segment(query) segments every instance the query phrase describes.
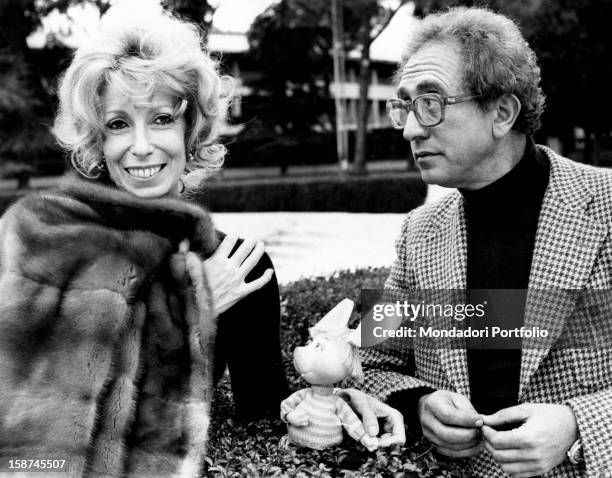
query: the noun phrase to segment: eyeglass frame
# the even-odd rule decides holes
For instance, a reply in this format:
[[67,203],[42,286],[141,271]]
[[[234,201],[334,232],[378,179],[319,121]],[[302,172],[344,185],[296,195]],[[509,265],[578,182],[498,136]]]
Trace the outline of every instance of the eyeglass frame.
[[[386,103],[387,114],[391,121],[393,128],[398,130],[402,130],[405,128],[405,124],[402,126],[395,126],[394,121],[391,115],[391,106],[392,102],[400,102],[408,116],[411,110],[415,114],[415,118],[420,126],[429,128],[437,126],[443,122],[445,118],[445,106],[452,105],[476,99],[481,97],[481,95],[466,95],[464,94],[448,96],[444,96],[437,93],[432,92],[430,93],[425,93],[417,96],[411,100],[404,100],[400,98],[392,98],[387,100]],[[429,96],[435,98],[441,105],[441,116],[439,121],[431,125],[424,125],[419,118],[420,115],[417,113],[413,106],[416,101],[420,98],[426,97]]]

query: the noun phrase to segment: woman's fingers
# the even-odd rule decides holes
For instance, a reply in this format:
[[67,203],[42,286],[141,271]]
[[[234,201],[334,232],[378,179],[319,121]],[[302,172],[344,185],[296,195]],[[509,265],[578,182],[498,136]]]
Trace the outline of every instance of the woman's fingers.
[[265,251],[264,245],[262,242],[258,242],[252,250],[251,252],[242,263],[240,267],[242,270],[245,278],[251,270],[255,267],[263,255]]
[[267,269],[260,277],[252,281],[245,284],[245,290],[247,295],[261,288],[270,281],[274,273],[273,269]]
[[236,236],[226,235],[222,241],[213,255],[219,255],[220,257],[227,258],[230,254],[234,247],[238,239]]
[[231,262],[232,261],[239,266],[240,266],[253,250],[257,244],[253,241],[249,240],[244,240],[230,258]]
[[202,262],[206,273],[217,312],[223,313],[243,298],[266,285],[271,279],[274,273],[273,269],[268,269],[253,281],[246,283],[245,279],[261,259],[264,254],[264,244],[251,241],[243,241],[230,258],[229,255],[236,245],[238,238],[231,236],[225,236],[215,253]]

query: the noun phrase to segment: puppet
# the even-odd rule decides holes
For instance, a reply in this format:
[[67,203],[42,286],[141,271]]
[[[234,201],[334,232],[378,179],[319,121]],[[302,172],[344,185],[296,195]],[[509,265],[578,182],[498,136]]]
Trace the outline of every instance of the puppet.
[[335,307],[314,326],[309,331],[311,339],[307,345],[296,348],[294,352],[294,366],[301,377],[312,386],[295,392],[281,403],[281,419],[287,423],[289,441],[296,445],[320,450],[340,444],[343,438],[343,427],[350,436],[364,445],[368,450],[372,451],[378,448],[378,439],[367,434],[360,419],[345,401],[334,393],[334,385],[350,376],[359,381],[364,380],[359,357],[359,349],[361,342],[361,326],[353,330],[347,327],[354,304],[351,300],[345,299]]

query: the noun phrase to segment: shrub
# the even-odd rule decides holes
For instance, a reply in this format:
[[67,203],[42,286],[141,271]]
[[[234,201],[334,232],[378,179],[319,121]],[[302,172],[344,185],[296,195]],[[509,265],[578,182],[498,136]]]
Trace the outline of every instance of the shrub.
[[22,196],[25,194],[25,190],[10,190],[4,191],[0,189],[0,217],[9,206],[15,202]]
[[[311,131],[303,132],[287,132],[280,135],[274,134],[263,128],[254,128],[247,126],[245,130],[230,140],[225,141],[228,148],[228,153],[226,167],[231,168],[236,167],[271,166],[288,167],[292,165],[301,165],[333,163],[337,162],[336,143],[335,133],[330,131],[316,133]],[[408,159],[411,155],[409,143],[405,141],[400,133],[392,128],[372,130],[368,132],[368,138],[367,159],[371,161],[387,159]],[[348,157],[354,157],[355,131],[349,131],[349,146]],[[256,134],[251,134],[251,129],[255,130]]]
[[310,212],[329,211],[360,212],[406,212],[423,203],[427,189],[421,179],[413,174],[396,172],[391,174],[340,178],[282,178],[271,180],[233,181],[211,181],[206,184],[204,190],[196,194],[195,199],[199,202],[215,212],[278,211],[306,211]]
[[[426,186],[420,179],[409,173],[396,173],[392,176],[375,176],[344,178],[283,178],[261,179],[249,181],[210,181],[206,183],[204,191],[196,193],[192,199],[214,212],[296,211],[317,212],[343,211],[348,212],[394,212],[405,213],[423,203],[426,195]],[[0,192],[0,214],[21,195],[21,191],[9,190]]]
[[289,284],[281,288],[282,317],[280,334],[281,338],[282,355],[290,386],[295,389],[301,388],[305,385],[294,372],[292,358],[293,351],[296,346],[305,344],[309,337],[308,329],[316,323],[325,314],[344,298],[348,298],[354,301],[356,305],[351,320],[355,322],[360,312],[360,297],[361,289],[381,289],[389,272],[388,268],[367,268],[354,271],[341,271],[330,277],[319,277],[311,279],[303,279]]
[[[321,451],[293,447],[285,448],[279,445],[279,441],[286,432],[286,425],[278,420],[263,420],[247,424],[238,423],[231,418],[232,408],[231,391],[228,383],[224,381],[219,385],[213,411],[209,452],[205,467],[208,476],[221,477],[382,477],[419,477],[460,476],[452,467],[436,460],[428,444],[409,435],[406,447],[395,447],[371,453],[352,440],[346,439],[342,445]],[[361,288],[381,288],[388,273],[386,268],[371,268],[350,272],[344,271],[327,278],[302,279],[281,288],[282,307],[281,338],[283,359],[292,392],[307,385],[296,376],[292,363],[292,353],[295,346],[304,344],[308,336],[308,329],[341,300],[348,297],[356,302],[355,316],[359,310]]]
[[18,183],[18,189],[24,189],[28,187],[30,177],[35,173],[35,168],[29,164],[15,161],[5,161],[0,166],[0,179],[17,179]]

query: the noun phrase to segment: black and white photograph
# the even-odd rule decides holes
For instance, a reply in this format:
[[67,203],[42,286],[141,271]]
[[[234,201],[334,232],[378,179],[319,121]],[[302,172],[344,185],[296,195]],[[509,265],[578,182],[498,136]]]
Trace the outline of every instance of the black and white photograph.
[[612,478],[612,67],[612,2],[608,0],[0,0],[0,477],[233,478],[428,478]]

